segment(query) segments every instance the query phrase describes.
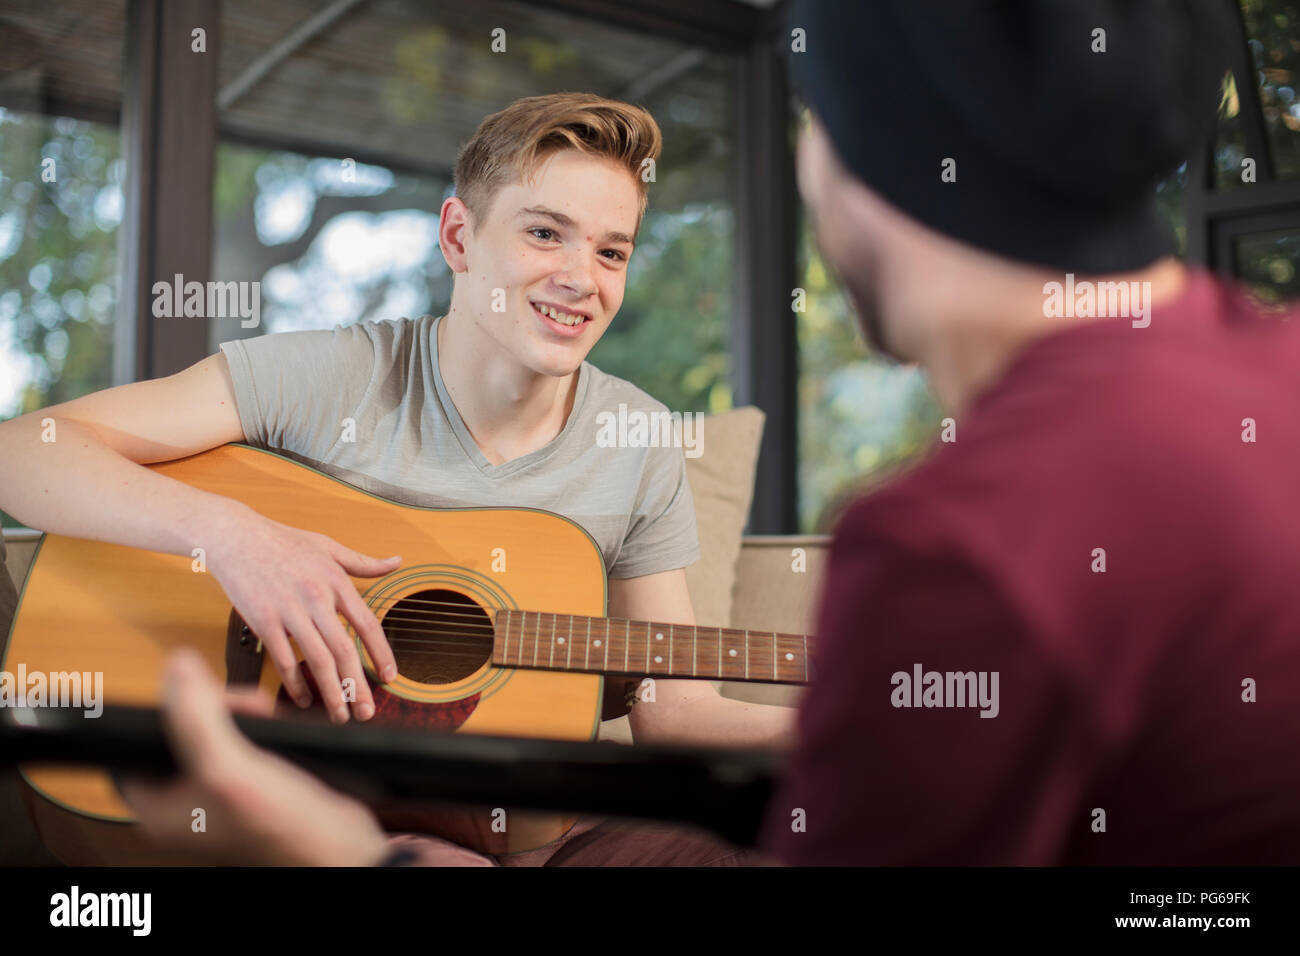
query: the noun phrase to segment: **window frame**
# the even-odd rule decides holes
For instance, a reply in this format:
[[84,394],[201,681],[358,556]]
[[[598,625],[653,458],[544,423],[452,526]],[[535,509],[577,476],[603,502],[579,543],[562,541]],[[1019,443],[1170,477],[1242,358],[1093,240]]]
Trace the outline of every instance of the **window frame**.
[[1218,130],[1189,160],[1183,201],[1188,229],[1187,259],[1227,278],[1233,277],[1232,240],[1245,233],[1257,231],[1255,224],[1266,219],[1278,223],[1270,229],[1300,228],[1300,179],[1278,180],[1273,164],[1254,66],[1249,49],[1244,14],[1239,3],[1234,0],[1233,52],[1229,63],[1236,85],[1241,121],[1250,158],[1255,159],[1256,181],[1228,191],[1216,191],[1214,187],[1214,153]]
[[[788,305],[796,278],[798,206],[789,124],[790,85],[785,62],[784,2],[765,8],[728,0],[639,0],[614,6],[600,0],[520,0],[527,3],[683,41],[705,50],[735,52],[733,150],[735,306],[729,332],[734,403],[756,405],[767,415],[747,533],[788,534],[798,531],[798,336]],[[216,100],[221,0],[128,0],[122,117],[123,153],[128,169],[114,382],[120,383],[172,374],[207,355],[207,320],[176,322],[151,316],[149,276],[181,274],[206,283],[211,270],[213,169],[220,130]],[[1187,260],[1226,275],[1232,270],[1231,241],[1264,217],[1290,216],[1278,228],[1300,227],[1300,182],[1276,180],[1241,11],[1238,4],[1233,60],[1247,146],[1256,159],[1257,182],[1244,189],[1215,193],[1212,184],[1213,141],[1190,158],[1183,200],[1188,230]],[[189,32],[199,26],[207,31],[207,54],[189,54]],[[245,145],[283,147],[238,137]]]

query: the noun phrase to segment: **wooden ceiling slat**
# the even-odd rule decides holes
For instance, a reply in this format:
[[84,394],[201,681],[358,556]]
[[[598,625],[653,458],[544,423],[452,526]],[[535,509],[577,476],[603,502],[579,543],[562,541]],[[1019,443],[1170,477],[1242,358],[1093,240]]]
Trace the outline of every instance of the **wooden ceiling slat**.
[[[561,90],[587,90],[613,96],[689,48],[685,43],[616,27],[535,4],[501,0],[431,5],[417,0],[367,0],[300,48],[218,116],[223,133],[247,142],[309,143],[333,156],[362,151],[374,161],[386,156],[395,167],[444,174],[452,167],[458,147],[484,117],[522,96]],[[123,35],[126,0],[8,0],[0,17],[0,32],[31,37],[24,60],[33,62],[35,86],[49,102],[82,104],[91,113],[114,116],[121,106]],[[228,85],[277,42],[320,9],[320,0],[222,0],[217,88]],[[687,143],[692,152],[707,144],[710,127],[724,137],[730,82],[726,55],[715,54],[646,99],[668,132],[674,127],[671,104],[686,104],[697,117],[664,152],[670,157]],[[505,27],[509,53],[490,53],[490,30]],[[23,50],[8,49],[0,36],[0,70]]]
[[0,69],[15,69],[24,64],[39,75],[44,96],[51,101],[81,103],[92,112],[116,112],[120,105],[122,86],[122,65],[125,0],[62,0],[57,4],[27,0],[9,0],[0,11]]

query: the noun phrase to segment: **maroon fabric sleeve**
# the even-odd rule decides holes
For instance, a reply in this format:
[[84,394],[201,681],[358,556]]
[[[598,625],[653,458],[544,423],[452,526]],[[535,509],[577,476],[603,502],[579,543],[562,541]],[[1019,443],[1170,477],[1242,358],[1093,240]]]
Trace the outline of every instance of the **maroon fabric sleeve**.
[[[769,809],[761,846],[784,863],[794,865],[1044,863],[1057,857],[1064,834],[1089,834],[1089,808],[1081,803],[1090,736],[1066,671],[1026,638],[1030,627],[995,583],[996,569],[982,569],[938,523],[883,496],[857,503],[842,520],[834,537],[820,616],[812,685],[799,715],[799,742],[782,785]],[[980,717],[981,707],[894,707],[902,688],[890,680],[899,671],[911,676],[917,663],[926,671],[998,672],[997,717]]]

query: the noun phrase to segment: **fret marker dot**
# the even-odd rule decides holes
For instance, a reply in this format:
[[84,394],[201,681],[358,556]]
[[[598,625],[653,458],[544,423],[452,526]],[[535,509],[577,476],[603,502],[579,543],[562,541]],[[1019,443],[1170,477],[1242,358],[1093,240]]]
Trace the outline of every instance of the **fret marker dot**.
[[793,661],[795,656],[791,653],[787,652],[784,658],[788,661]]
[[595,647],[600,647],[601,645],[601,641],[600,639],[596,639],[593,643],[594,648]]
[[656,656],[654,659],[656,664],[657,663],[662,663],[663,660],[661,656]]
[[737,652],[734,648],[728,651],[729,655],[729,656],[733,657],[737,656]]
[[656,633],[655,637],[657,641],[658,640],[662,640],[663,638],[663,634],[661,633]]
[[558,643],[562,645],[563,644],[565,643],[565,638],[562,636],[558,638]]

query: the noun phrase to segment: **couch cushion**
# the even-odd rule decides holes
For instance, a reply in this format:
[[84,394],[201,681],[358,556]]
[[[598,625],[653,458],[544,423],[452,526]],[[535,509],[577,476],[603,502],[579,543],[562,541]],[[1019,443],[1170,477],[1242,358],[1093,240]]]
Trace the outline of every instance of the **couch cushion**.
[[762,411],[751,405],[723,413],[705,416],[701,421],[702,431],[701,455],[686,458],[687,473],[693,496],[702,558],[686,570],[687,581],[698,625],[728,627],[731,620],[732,597],[742,536],[752,499],[756,466],[765,417]]
[[[737,565],[737,578],[733,598],[731,626],[757,632],[768,631],[813,635],[816,628],[816,619],[831,539],[828,535],[746,536]],[[795,686],[748,682],[727,682],[722,685],[722,695],[749,702],[795,706],[803,689]]]
[[[732,598],[743,529],[747,522],[765,416],[761,410],[748,406],[722,413],[706,415],[700,420],[701,435],[698,439],[701,455],[686,458],[687,475],[695,508],[701,559],[686,569],[687,584],[698,625],[724,627],[730,625]],[[626,716],[602,721],[598,739],[631,742],[631,737]],[[607,715],[624,709],[607,695],[605,708]],[[622,681],[609,681],[610,688],[622,688]]]

